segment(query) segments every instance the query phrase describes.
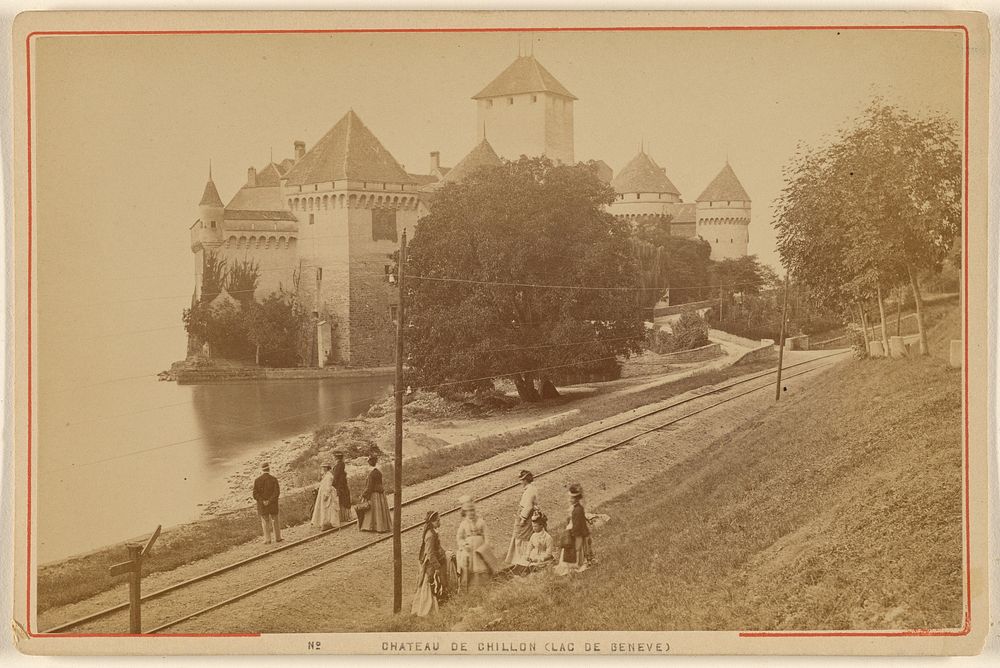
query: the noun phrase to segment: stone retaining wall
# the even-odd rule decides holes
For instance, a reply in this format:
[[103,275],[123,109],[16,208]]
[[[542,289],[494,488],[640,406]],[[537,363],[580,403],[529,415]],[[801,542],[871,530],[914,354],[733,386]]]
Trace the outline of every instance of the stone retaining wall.
[[663,361],[680,363],[702,361],[713,359],[723,354],[721,344],[717,343],[710,343],[710,344],[694,349],[664,354],[659,359]]

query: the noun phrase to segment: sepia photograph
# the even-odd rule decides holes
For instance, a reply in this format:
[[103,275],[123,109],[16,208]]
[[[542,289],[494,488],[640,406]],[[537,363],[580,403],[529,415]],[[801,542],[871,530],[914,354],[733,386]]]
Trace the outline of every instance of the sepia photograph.
[[324,13],[29,13],[15,23],[15,263],[15,625],[21,650],[30,653],[314,653],[564,655],[731,653],[975,654],[986,635],[987,323],[986,129],[989,47],[985,16],[970,13]]

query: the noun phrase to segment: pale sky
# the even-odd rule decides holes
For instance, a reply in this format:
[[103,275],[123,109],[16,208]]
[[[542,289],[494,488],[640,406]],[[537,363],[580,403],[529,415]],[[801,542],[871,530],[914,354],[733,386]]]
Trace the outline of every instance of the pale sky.
[[[180,310],[188,304],[193,286],[193,262],[188,239],[211,159],[215,181],[226,203],[245,180],[247,167],[292,156],[292,140],[303,139],[309,148],[352,107],[398,161],[412,172],[427,172],[429,151],[440,150],[443,164],[454,165],[475,143],[475,106],[471,98],[518,55],[518,34],[462,34],[50,37],[36,39],[35,104],[40,343],[53,383],[78,373],[100,379],[158,371],[185,354]],[[963,35],[938,31],[762,32],[550,33],[532,36],[535,57],[579,99],[575,104],[576,159],[602,158],[617,172],[636,153],[641,139],[687,201],[693,201],[728,159],[753,200],[750,251],[777,266],[770,208],[782,185],[781,171],[799,142],[815,143],[860,111],[875,93],[914,111],[941,111],[962,120]]]

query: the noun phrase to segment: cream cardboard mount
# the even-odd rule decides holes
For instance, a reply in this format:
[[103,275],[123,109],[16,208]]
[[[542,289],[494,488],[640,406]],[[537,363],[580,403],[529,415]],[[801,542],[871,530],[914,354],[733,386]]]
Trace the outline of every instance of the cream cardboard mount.
[[[40,12],[21,14],[14,23],[14,253],[14,626],[19,650],[31,654],[210,654],[253,653],[577,655],[760,654],[976,654],[988,633],[987,120],[989,41],[985,16],[958,12],[687,13],[683,12]],[[507,397],[488,410],[471,410],[443,388],[487,382]],[[713,323],[705,341],[678,353],[663,342],[694,315]],[[770,267],[768,280],[724,273],[745,266]],[[436,357],[453,361],[433,382],[424,380]],[[554,339],[555,312],[575,323]],[[600,361],[614,363],[616,380],[598,373]]]

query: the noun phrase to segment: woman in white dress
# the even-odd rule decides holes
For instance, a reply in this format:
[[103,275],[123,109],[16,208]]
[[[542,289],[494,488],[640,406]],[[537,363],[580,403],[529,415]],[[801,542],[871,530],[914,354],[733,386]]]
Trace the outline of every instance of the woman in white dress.
[[312,525],[322,531],[333,527],[336,515],[337,496],[334,489],[334,480],[330,464],[324,463],[322,467],[322,477],[317,491],[317,495],[311,520]]
[[531,519],[535,511],[539,510],[539,501],[537,489],[533,481],[533,476],[530,471],[522,470],[519,474],[519,481],[523,488],[511,539],[506,557],[506,561],[513,566],[526,566],[530,565],[527,559],[528,544],[532,534]]
[[463,518],[459,524],[456,535],[458,569],[462,583],[467,589],[488,582],[497,570],[497,561],[487,535],[485,521],[478,516],[476,507],[470,496],[464,496],[459,499],[461,505]]

